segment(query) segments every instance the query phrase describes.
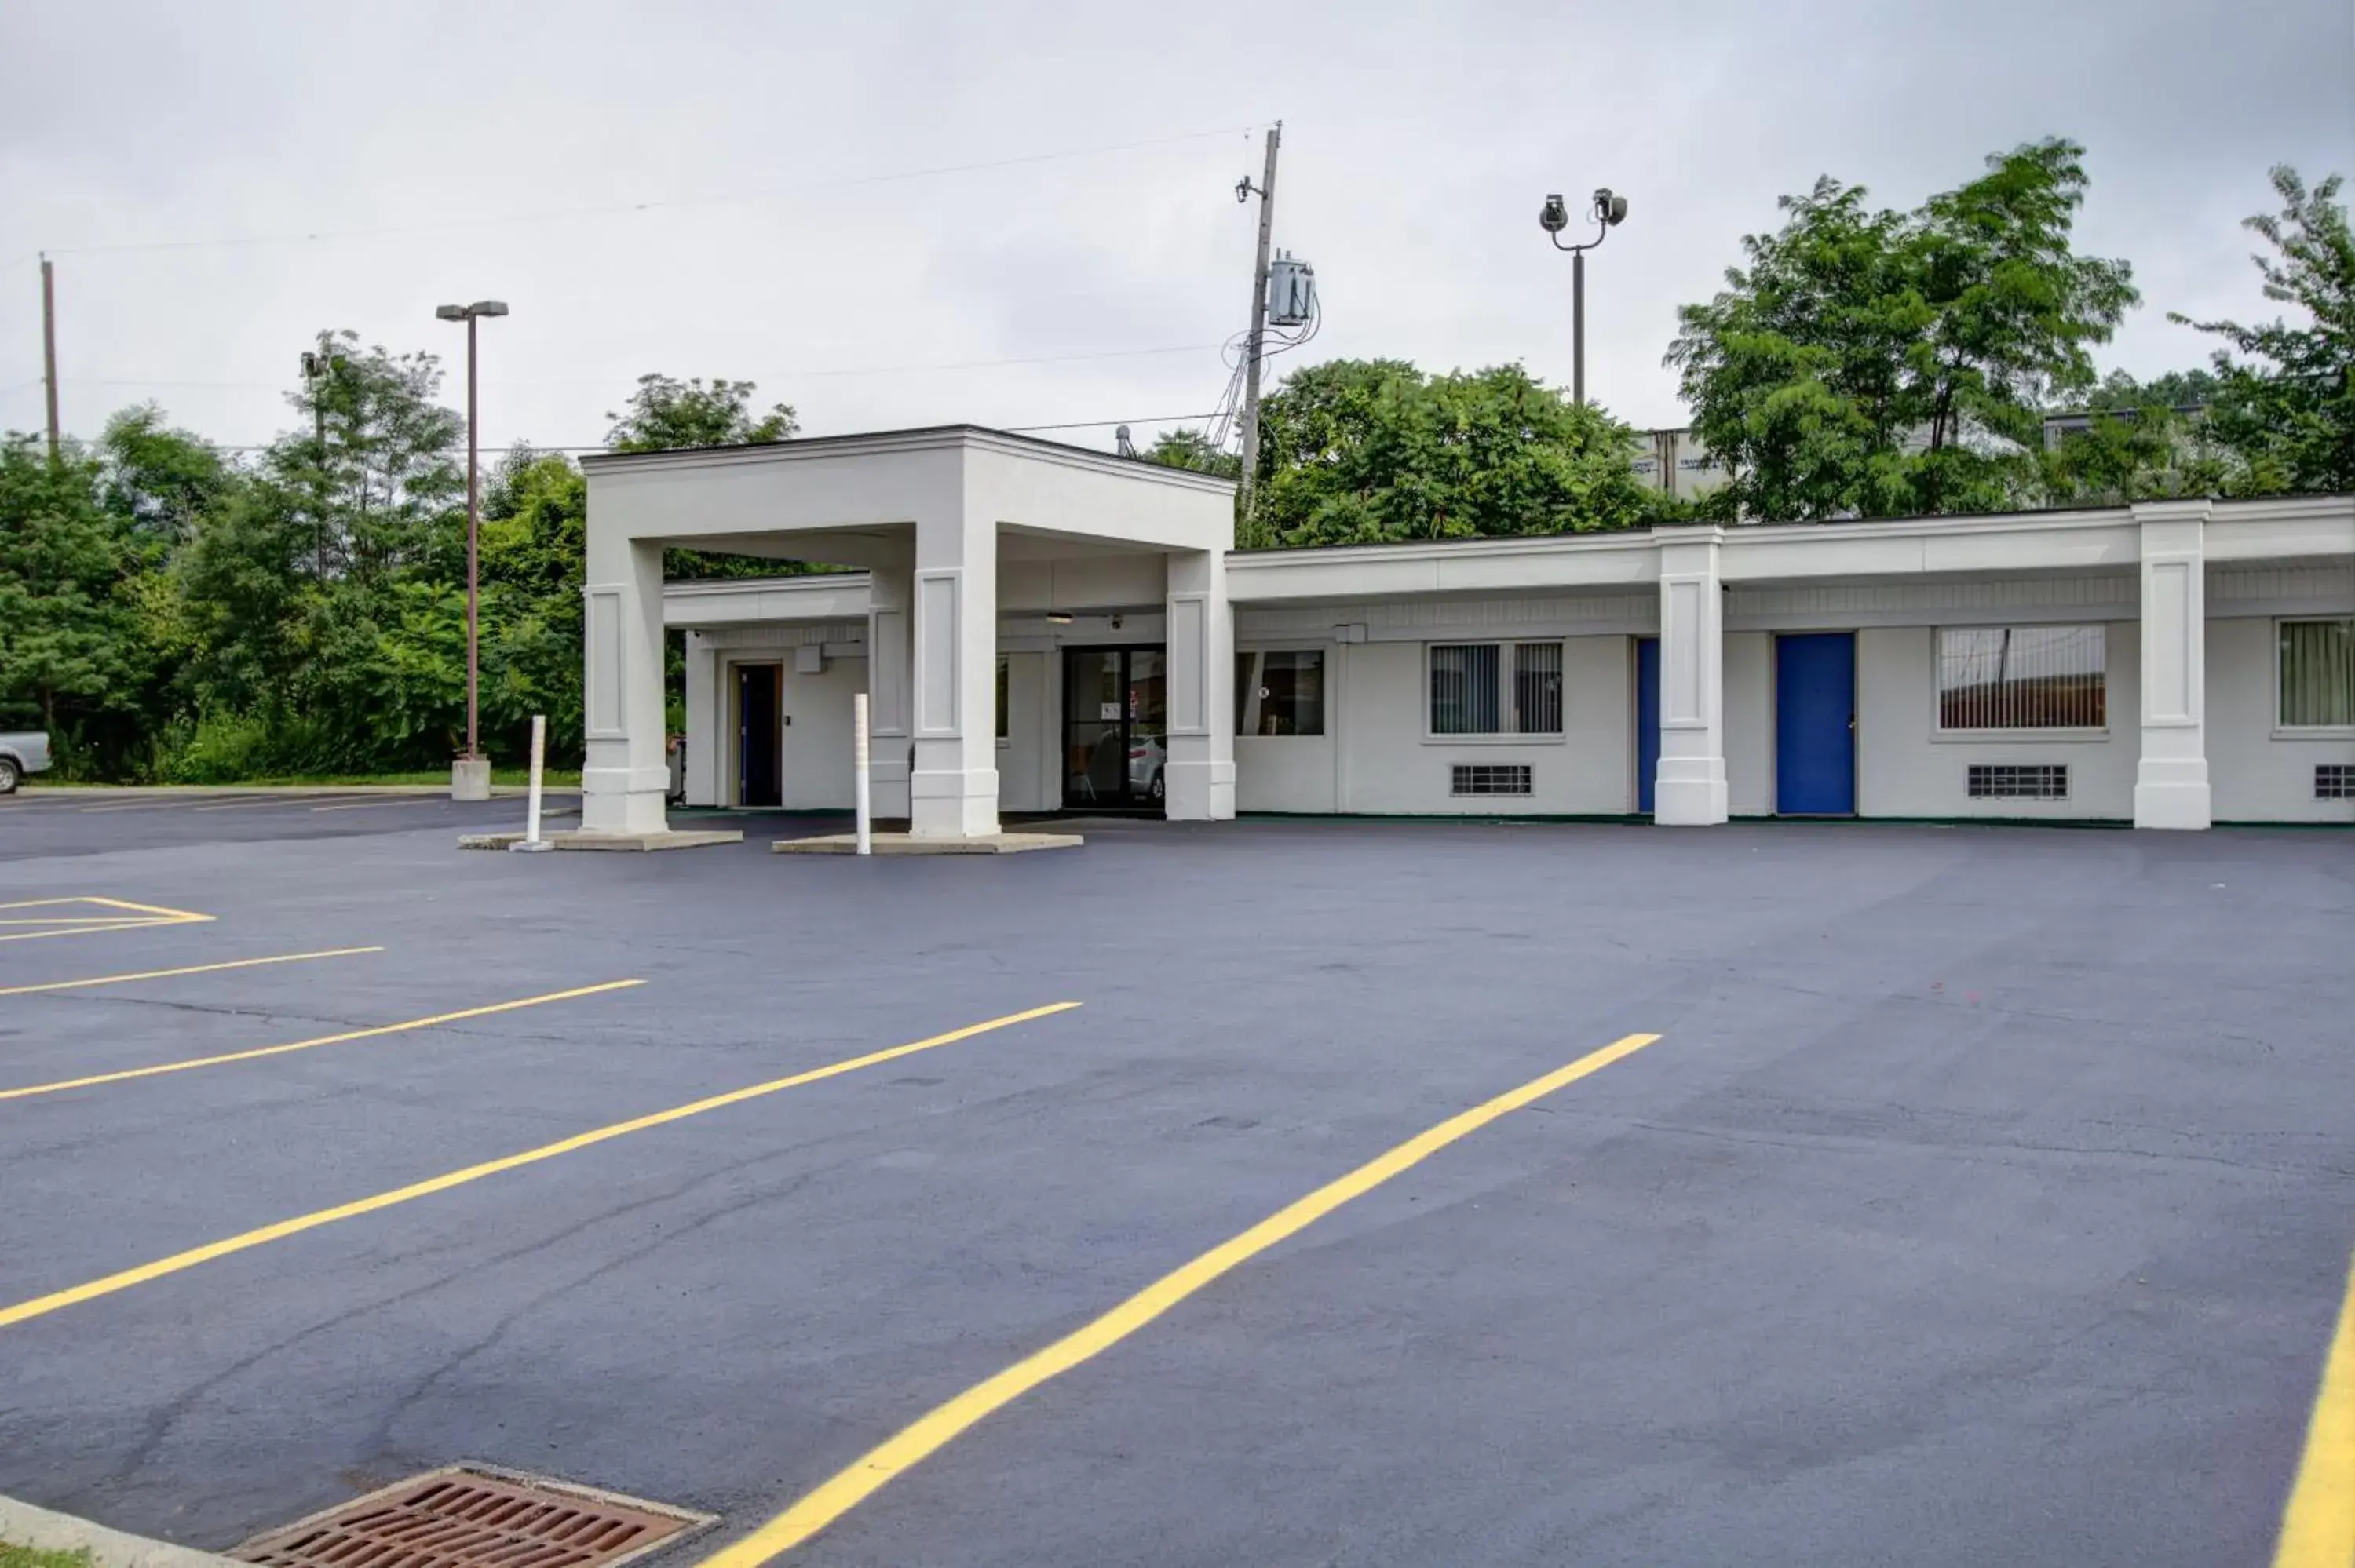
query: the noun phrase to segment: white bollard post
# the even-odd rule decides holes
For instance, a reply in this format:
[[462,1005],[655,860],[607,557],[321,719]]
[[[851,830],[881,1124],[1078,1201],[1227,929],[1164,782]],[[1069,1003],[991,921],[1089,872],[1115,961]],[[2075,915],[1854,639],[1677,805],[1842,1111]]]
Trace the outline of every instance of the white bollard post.
[[871,853],[870,810],[870,782],[871,769],[868,701],[868,694],[862,692],[854,694],[854,754],[855,776],[856,853],[863,856]]
[[523,841],[509,847],[514,850],[527,852],[542,851],[553,847],[541,838],[541,811],[545,740],[545,715],[535,714],[532,720],[529,762],[526,834]]

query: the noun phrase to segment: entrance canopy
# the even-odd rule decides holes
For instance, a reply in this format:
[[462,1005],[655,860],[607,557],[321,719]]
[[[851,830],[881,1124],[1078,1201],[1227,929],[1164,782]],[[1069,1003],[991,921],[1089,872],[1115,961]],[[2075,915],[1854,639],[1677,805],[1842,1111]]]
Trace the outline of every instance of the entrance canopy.
[[1232,815],[1231,712],[1213,697],[1233,680],[1223,560],[1232,543],[1232,482],[1214,477],[968,425],[747,447],[589,458],[585,829],[635,833],[665,826],[662,550],[686,546],[865,571],[866,665],[877,813],[907,816],[917,836],[975,836],[997,830],[996,647],[1001,615],[1151,614],[1162,621],[1167,647],[1165,758],[1156,759],[1168,816],[1215,819]]

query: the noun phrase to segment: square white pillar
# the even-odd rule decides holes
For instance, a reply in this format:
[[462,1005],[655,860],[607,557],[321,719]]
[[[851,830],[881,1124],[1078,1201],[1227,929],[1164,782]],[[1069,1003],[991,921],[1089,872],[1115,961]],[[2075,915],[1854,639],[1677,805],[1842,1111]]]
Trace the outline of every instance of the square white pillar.
[[1233,642],[1221,550],[1171,552],[1167,556],[1167,721],[1164,810],[1167,820],[1229,821],[1235,815],[1233,743]]
[[2210,512],[2209,501],[2200,500],[2144,503],[2134,506],[2140,539],[2140,749],[2134,799],[2134,824],[2139,828],[2204,830],[2211,824],[2211,802],[2204,741],[2204,526]]
[[725,736],[726,702],[720,688],[720,662],[718,650],[707,635],[688,630],[685,640],[685,737],[684,799],[687,805],[710,807],[721,804],[719,789]]
[[1659,548],[1660,618],[1659,704],[1660,751],[1654,791],[1655,825],[1715,825],[1728,821],[1722,693],[1722,591],[1719,570],[1720,529],[1714,524],[1662,529]]
[[998,781],[994,723],[996,612],[996,524],[964,514],[918,520],[910,609],[912,627],[910,701],[912,765],[909,779],[911,835],[924,838],[983,837],[998,832]]
[[867,643],[870,745],[870,796],[872,815],[883,819],[907,819],[911,814],[910,786],[911,757],[910,724],[911,633],[910,620],[911,574],[906,564],[871,567]]
[[668,775],[666,755],[661,545],[599,530],[592,509],[589,526],[584,598],[584,755],[581,827],[590,832],[642,833],[666,831]]

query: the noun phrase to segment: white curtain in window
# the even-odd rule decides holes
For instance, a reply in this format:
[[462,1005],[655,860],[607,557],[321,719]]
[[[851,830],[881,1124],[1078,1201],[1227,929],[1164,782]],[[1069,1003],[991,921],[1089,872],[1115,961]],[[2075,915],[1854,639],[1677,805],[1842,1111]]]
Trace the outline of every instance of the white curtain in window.
[[2342,726],[2355,725],[2355,619],[2284,622],[2280,628],[2280,724],[2286,727]]

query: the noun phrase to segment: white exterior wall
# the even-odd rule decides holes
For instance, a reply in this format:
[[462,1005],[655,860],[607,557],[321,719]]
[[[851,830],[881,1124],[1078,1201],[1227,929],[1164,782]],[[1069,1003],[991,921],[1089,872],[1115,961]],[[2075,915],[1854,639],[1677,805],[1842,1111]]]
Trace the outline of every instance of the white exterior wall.
[[[2098,739],[2056,740],[2024,732],[2014,737],[1942,736],[1938,734],[1934,676],[1936,630],[1929,627],[1869,629],[1858,633],[1858,809],[1859,816],[2130,821],[2139,750],[2139,643],[2135,621],[2112,621],[2106,624],[2106,732]],[[1966,792],[1967,767],[1972,764],[2063,764],[2069,767],[2069,800],[1971,799]]]
[[1060,778],[1056,775],[1048,666],[1060,661],[1043,652],[1012,652],[999,655],[1007,668],[1007,735],[996,741],[1001,811],[1049,811],[1060,807]]
[[1764,632],[1727,632],[1722,659],[1729,814],[1735,817],[1769,815],[1773,808],[1773,673],[1771,635]]
[[[1349,646],[1338,714],[1347,757],[1341,810],[1352,812],[1412,814],[1620,814],[1631,810],[1633,742],[1631,641],[1623,636],[1564,637],[1564,734],[1561,737],[1429,736],[1425,642],[1372,642]],[[1455,797],[1450,793],[1451,769],[1455,763],[1528,763],[1532,768],[1532,793],[1526,797]],[[1268,742],[1260,739],[1246,756],[1255,761]],[[1247,787],[1245,798],[1261,798],[1256,785]],[[1334,705],[1328,700],[1327,729],[1333,725]],[[1316,810],[1305,804],[1274,809]]]
[[2317,764],[2355,764],[2355,734],[2339,731],[2284,731],[2279,728],[2277,620],[2266,618],[2211,619],[2207,632],[2207,728],[2213,813],[2218,821],[2296,822],[2355,822],[2355,800],[2318,800],[2314,795],[2314,774]]

